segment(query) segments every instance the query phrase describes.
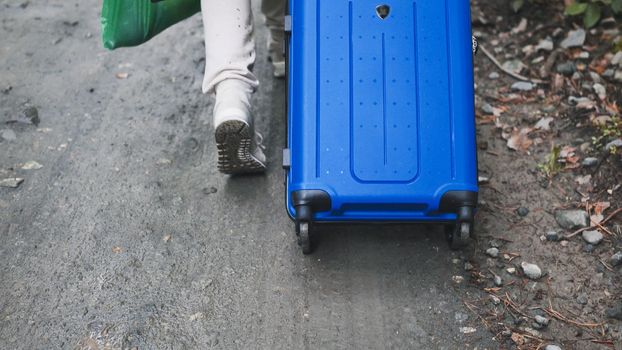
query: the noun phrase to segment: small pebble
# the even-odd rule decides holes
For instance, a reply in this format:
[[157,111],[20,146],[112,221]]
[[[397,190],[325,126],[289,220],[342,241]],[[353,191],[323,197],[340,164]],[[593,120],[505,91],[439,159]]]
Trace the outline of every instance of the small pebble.
[[465,271],[472,271],[474,268],[474,266],[470,263],[466,262],[464,267]]
[[491,72],[489,75],[489,79],[494,80],[495,80],[499,78],[499,74],[496,72]]
[[534,86],[535,85],[529,82],[517,82],[513,84],[512,83],[511,89],[517,91],[529,91],[533,90]]
[[560,43],[560,46],[565,49],[575,47],[581,47],[585,43],[586,37],[586,31],[581,28],[569,31],[566,38]]
[[574,63],[572,62],[565,62],[557,65],[556,70],[559,73],[568,76],[573,75],[576,71],[576,67]]
[[540,324],[545,326],[549,324],[550,320],[547,318],[540,315],[536,315],[535,317],[535,321]]
[[577,303],[581,304],[582,305],[586,305],[588,302],[588,298],[586,294],[580,294],[577,298]]
[[494,282],[495,286],[500,287],[503,285],[503,282],[501,277],[499,276],[495,276],[494,278]]
[[496,258],[499,256],[499,249],[494,247],[486,250],[486,254],[491,257]]
[[583,210],[557,210],[554,215],[557,222],[562,228],[570,230],[578,228],[587,227],[589,223],[589,216],[587,212]]
[[618,302],[618,305],[615,306],[607,309],[606,312],[607,317],[615,319],[620,320],[622,321],[622,302]]
[[529,213],[529,209],[525,207],[519,207],[516,212],[517,212],[518,215],[522,217],[526,217]]
[[587,230],[589,231],[584,231],[582,234],[583,239],[588,243],[592,245],[598,245],[603,239],[603,234],[596,230]]
[[44,167],[43,166],[43,165],[35,161],[29,161],[25,163],[24,163],[21,168],[23,170],[38,170]]
[[536,280],[542,277],[542,271],[538,265],[525,262],[521,262],[521,267],[525,275],[529,278],[533,280]]
[[547,345],[544,349],[545,350],[562,350],[562,348],[557,345],[549,344],[551,345]]
[[558,232],[554,231],[550,231],[546,233],[546,239],[549,241],[556,242],[559,240],[559,236]]
[[616,252],[610,259],[610,264],[614,267],[616,267],[622,264],[622,251],[618,252]]
[[605,86],[599,83],[597,83],[593,85],[594,92],[596,93],[601,101],[606,99],[607,97],[607,92]]
[[591,157],[587,157],[589,158],[585,158],[582,162],[582,165],[585,167],[592,167],[597,165],[599,161],[598,158]]
[[616,139],[606,144],[605,149],[607,151],[611,151],[613,147],[618,148],[622,148],[622,139]]
[[594,245],[590,244],[586,244],[583,248],[583,251],[586,253],[591,253],[593,252],[595,248]]
[[23,183],[24,179],[22,178],[8,178],[4,179],[0,179],[0,187],[16,188],[20,186]]

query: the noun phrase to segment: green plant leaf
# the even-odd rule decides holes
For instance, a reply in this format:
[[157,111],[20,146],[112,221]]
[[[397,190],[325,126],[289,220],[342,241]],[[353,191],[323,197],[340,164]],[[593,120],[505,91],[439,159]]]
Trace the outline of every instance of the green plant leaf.
[[585,13],[586,9],[587,9],[588,5],[587,3],[581,3],[575,2],[566,7],[565,14],[570,16],[574,16],[579,15]]
[[586,28],[590,28],[597,24],[601,17],[601,6],[595,3],[590,3],[587,7],[586,11],[584,15],[584,25]]
[[614,13],[618,14],[622,13],[622,0],[612,0],[611,5],[611,7]]
[[514,12],[518,12],[524,5],[525,0],[512,0],[511,5],[512,8]]

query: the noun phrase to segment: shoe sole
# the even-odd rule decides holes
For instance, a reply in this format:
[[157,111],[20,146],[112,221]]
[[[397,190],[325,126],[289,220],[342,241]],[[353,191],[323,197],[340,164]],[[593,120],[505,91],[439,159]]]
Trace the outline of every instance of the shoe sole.
[[216,130],[215,134],[218,151],[218,167],[219,171],[225,174],[243,174],[264,172],[267,167],[251,154],[252,140],[253,134],[248,124],[237,120],[230,120],[222,123]]

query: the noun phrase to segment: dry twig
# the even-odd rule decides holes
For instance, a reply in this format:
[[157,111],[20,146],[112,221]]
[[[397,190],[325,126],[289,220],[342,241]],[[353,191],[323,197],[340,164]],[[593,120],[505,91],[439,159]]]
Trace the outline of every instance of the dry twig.
[[479,49],[485,54],[487,58],[489,58],[494,65],[498,67],[501,71],[510,76],[518,80],[524,81],[531,82],[535,84],[540,84],[544,83],[544,81],[537,79],[531,79],[527,77],[521,75],[508,70],[504,68],[498,60],[484,47],[480,44]]

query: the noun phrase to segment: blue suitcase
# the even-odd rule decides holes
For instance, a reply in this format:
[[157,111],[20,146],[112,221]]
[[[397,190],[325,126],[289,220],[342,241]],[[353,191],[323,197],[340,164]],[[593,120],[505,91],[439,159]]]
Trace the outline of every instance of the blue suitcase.
[[316,223],[369,221],[376,222],[436,222],[445,224],[447,236],[452,247],[457,248],[466,244],[472,232],[478,190],[474,110],[473,59],[469,0],[290,0],[286,20],[286,52],[288,79],[288,139],[283,161],[287,176],[286,203],[289,214],[295,221],[299,242],[305,255],[312,252],[311,226]]

